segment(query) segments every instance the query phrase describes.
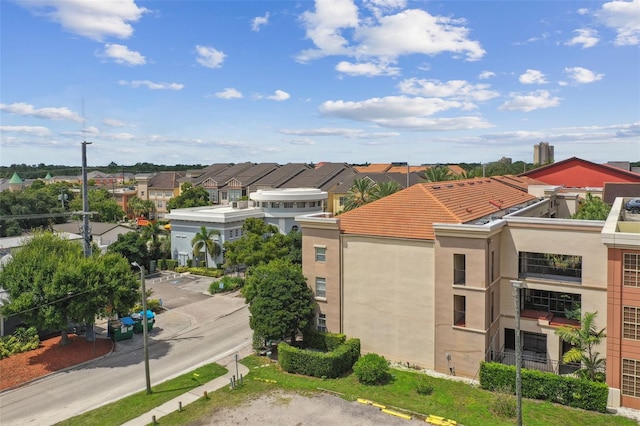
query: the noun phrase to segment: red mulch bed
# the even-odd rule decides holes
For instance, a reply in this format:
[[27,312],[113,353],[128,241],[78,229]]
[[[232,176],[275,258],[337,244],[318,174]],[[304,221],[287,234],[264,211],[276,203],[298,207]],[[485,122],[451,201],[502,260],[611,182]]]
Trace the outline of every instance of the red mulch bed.
[[103,339],[97,339],[95,343],[87,341],[84,336],[78,336],[74,334],[69,334],[70,345],[63,347],[59,346],[60,336],[55,337],[41,341],[39,348],[34,350],[16,354],[0,360],[0,391],[21,385],[27,382],[59,370],[79,364],[107,354],[112,350],[113,344],[111,340]]

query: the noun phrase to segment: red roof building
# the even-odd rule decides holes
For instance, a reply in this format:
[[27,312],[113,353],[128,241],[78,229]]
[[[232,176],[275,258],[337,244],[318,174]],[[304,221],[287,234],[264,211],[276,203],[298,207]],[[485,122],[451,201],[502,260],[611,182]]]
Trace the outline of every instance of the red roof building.
[[563,186],[569,188],[579,188],[592,187],[603,188],[606,182],[616,182],[629,183],[640,182],[640,174],[625,170],[609,165],[593,163],[576,157],[574,157],[545,166],[523,173],[519,175],[539,180],[551,185]]

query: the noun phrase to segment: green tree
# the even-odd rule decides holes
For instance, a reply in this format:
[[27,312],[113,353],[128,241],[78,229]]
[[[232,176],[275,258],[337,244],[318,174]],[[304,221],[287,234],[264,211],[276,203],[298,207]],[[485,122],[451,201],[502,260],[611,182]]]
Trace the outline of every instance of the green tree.
[[188,208],[201,206],[205,206],[210,204],[208,192],[202,187],[194,187],[190,182],[185,182],[181,187],[181,193],[179,196],[171,198],[167,204],[167,208],[170,210],[184,208]]
[[403,188],[395,181],[385,181],[376,183],[371,193],[371,201],[377,200],[393,194],[401,190]]
[[428,182],[435,182],[446,181],[455,179],[455,174],[451,172],[449,168],[445,166],[437,166],[426,169],[425,173],[425,177]]
[[348,211],[355,209],[372,201],[374,196],[373,194],[376,186],[375,182],[368,178],[363,178],[359,179],[355,179],[350,187],[343,210]]
[[126,260],[120,256],[111,255],[105,256],[96,255],[85,259],[81,245],[44,231],[33,236],[0,271],[0,287],[4,288],[9,294],[8,300],[2,308],[2,314],[7,317],[17,315],[23,322],[40,330],[61,331],[61,345],[65,346],[69,343],[67,329],[69,322],[86,323],[93,323],[97,315],[104,315],[112,308],[129,310],[138,298],[138,285]]
[[[91,217],[92,220],[98,222],[116,222],[124,217],[124,212],[120,206],[117,203],[110,192],[105,189],[90,189],[88,193],[89,210],[94,213]],[[83,211],[83,202],[82,197],[77,197],[72,200],[69,205],[70,210],[75,211]]]
[[[280,234],[277,227],[266,224],[262,219],[250,218],[243,223],[243,232],[242,237],[234,241],[225,242],[224,246],[225,250],[225,266],[228,268],[233,268],[239,265],[243,265],[249,268],[262,264],[268,263],[272,260],[278,258],[287,258],[293,249],[295,252],[297,243],[288,236]],[[293,260],[296,254],[293,254],[291,258]],[[301,239],[299,243],[301,245]]]
[[151,222],[143,227],[141,231],[141,235],[144,240],[148,243],[149,252],[151,259],[158,259],[160,256],[162,241],[161,242],[162,237],[166,235],[166,231],[156,222]]
[[205,265],[208,269],[209,261],[210,256],[214,261],[221,253],[221,248],[219,243],[214,240],[214,237],[220,237],[220,231],[213,229],[209,230],[204,226],[202,226],[199,233],[196,233],[191,242],[194,257],[200,257],[201,252],[205,251]]
[[568,343],[574,346],[563,355],[563,361],[566,363],[580,362],[582,367],[576,374],[591,381],[604,381],[603,373],[605,365],[605,359],[600,357],[600,353],[595,350],[595,347],[600,344],[606,336],[605,329],[598,330],[595,323],[597,312],[588,312],[583,315],[580,327],[576,327],[568,325],[559,327],[555,332],[563,341]]
[[135,217],[142,217],[150,218],[152,213],[155,209],[155,205],[153,201],[149,200],[143,200],[134,195],[127,203],[129,209],[130,208],[132,212]]
[[107,253],[116,253],[127,259],[128,263],[136,262],[140,265],[144,265],[148,268],[150,257],[147,245],[147,241],[137,232],[133,231],[123,234],[119,234],[116,241],[110,244],[107,248]]
[[603,202],[601,198],[593,196],[590,192],[587,191],[586,198],[579,201],[578,210],[572,217],[572,219],[599,220],[606,220],[609,214],[611,207]]
[[315,306],[312,290],[308,287],[300,265],[294,265],[282,259],[276,259],[267,264],[254,267],[246,279],[242,292],[249,306],[250,316],[250,326],[257,337],[267,340],[281,339],[289,336],[293,344],[295,341],[295,337],[298,331],[303,332],[311,327]]

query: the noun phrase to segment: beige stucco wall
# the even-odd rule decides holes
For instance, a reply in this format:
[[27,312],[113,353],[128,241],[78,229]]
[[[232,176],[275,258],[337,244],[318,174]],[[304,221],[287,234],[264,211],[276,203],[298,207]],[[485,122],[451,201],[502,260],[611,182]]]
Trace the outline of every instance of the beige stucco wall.
[[373,352],[384,356],[391,361],[406,362],[425,368],[434,368],[434,253],[432,241],[383,238],[349,235],[342,235],[343,261],[343,331],[347,336],[361,338],[362,353]]
[[[515,303],[510,279],[518,279],[518,251],[526,252],[549,253],[582,256],[582,283],[577,283],[552,279],[532,278],[522,278],[524,288],[581,294],[581,312],[598,312],[596,326],[603,329],[606,325],[607,311],[607,249],[601,242],[601,222],[591,221],[589,225],[583,226],[582,221],[562,221],[551,219],[542,221],[535,225],[529,224],[510,223],[503,231],[501,242],[501,260],[502,270],[500,311],[503,315],[501,328],[515,328]],[[543,320],[521,318],[521,330],[531,332],[547,334],[547,355],[550,359],[557,360],[561,358],[561,341],[555,334],[556,327],[550,326]],[[606,354],[606,340],[597,349],[602,354]],[[500,346],[504,344],[504,333],[500,333]]]

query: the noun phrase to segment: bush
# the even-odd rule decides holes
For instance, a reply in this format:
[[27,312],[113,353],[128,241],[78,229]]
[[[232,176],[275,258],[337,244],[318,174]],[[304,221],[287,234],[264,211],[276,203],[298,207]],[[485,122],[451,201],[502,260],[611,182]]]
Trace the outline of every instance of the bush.
[[[608,386],[604,383],[594,382],[573,377],[563,376],[535,370],[522,369],[522,397],[546,400],[577,408],[602,412],[606,412],[606,406],[608,395]],[[497,363],[482,362],[480,368],[480,386],[484,389],[493,391],[498,390],[508,389],[511,394],[515,393],[515,366],[510,366]]]
[[187,259],[187,268],[189,268],[193,267],[193,259]]
[[339,346],[330,352],[321,352],[310,350],[297,348],[282,342],[278,346],[278,358],[281,368],[286,372],[322,378],[336,378],[350,370],[360,355],[360,343],[359,339],[349,339],[343,344]]
[[21,327],[15,330],[14,335],[4,336],[0,338],[0,359],[5,358],[18,353],[25,352],[38,348],[40,344],[40,341],[38,333],[35,327],[23,328]]
[[212,294],[223,292],[232,291],[242,288],[244,285],[245,280],[241,277],[224,276],[223,278],[217,281],[214,281],[210,284],[209,291]]
[[160,259],[159,262],[159,268],[162,270],[166,270],[167,268],[167,260],[165,259]]
[[495,415],[499,417],[506,418],[513,418],[516,416],[517,406],[516,399],[510,392],[510,388],[505,388],[507,389],[500,390],[496,392],[492,400],[489,408],[491,412]]
[[[155,313],[159,313],[162,309],[159,299],[148,299],[147,302],[147,309],[150,310]],[[142,307],[141,303],[137,303],[132,310],[132,312],[142,312]]]
[[316,331],[316,330],[311,329],[304,332],[303,345],[306,348],[310,348],[325,351],[332,351],[339,346],[345,343],[347,337],[343,334],[340,334]]
[[421,378],[417,386],[416,390],[418,394],[423,395],[430,395],[433,393],[434,389],[433,385],[430,383],[428,379],[423,377],[424,378]]
[[378,354],[371,353],[362,357],[354,364],[353,369],[355,374],[361,383],[368,385],[385,384],[389,378],[389,365],[386,359]]
[[166,269],[171,270],[175,270],[178,266],[178,261],[176,260],[170,259],[166,259]]

